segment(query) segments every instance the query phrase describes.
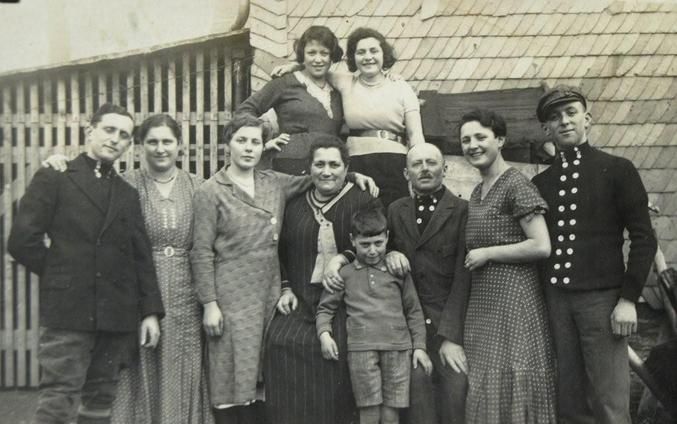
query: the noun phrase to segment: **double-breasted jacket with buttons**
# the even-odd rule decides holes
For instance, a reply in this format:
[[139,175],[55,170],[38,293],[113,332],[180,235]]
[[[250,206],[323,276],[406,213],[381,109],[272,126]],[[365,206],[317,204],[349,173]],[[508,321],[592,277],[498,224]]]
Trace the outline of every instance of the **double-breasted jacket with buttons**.
[[[107,208],[101,202],[98,181],[86,159],[82,155],[69,162],[65,173],[48,168],[39,169],[34,176],[22,200],[10,234],[8,249],[16,260],[40,276],[40,325],[68,330],[129,332],[137,330],[140,318],[154,314],[161,317],[164,313],[153,264],[150,243],[146,234],[137,191],[115,173],[111,174],[109,203]],[[45,242],[45,234],[50,238],[49,248]]]
[[[634,302],[640,294],[655,254],[657,244],[652,229],[647,207],[648,197],[637,170],[629,160],[603,152],[585,143],[572,149],[561,152],[551,167],[534,177],[533,181],[548,204],[549,210],[545,216],[552,244],[552,255],[542,263],[541,274],[545,283],[567,290],[593,290],[619,288],[621,297]],[[626,268],[623,254],[624,230],[628,231],[630,247]]]

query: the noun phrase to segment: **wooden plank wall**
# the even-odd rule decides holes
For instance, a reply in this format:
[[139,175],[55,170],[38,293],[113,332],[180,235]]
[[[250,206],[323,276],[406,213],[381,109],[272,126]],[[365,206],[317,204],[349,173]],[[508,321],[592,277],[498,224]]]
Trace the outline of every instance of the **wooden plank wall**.
[[[6,249],[7,241],[14,213],[28,183],[44,158],[56,151],[74,157],[85,150],[85,128],[93,112],[104,102],[113,102],[126,107],[134,116],[137,124],[150,115],[163,112],[175,118],[181,127],[184,149],[179,166],[207,177],[223,166],[225,159],[223,148],[219,148],[219,136],[234,107],[248,94],[251,53],[247,34],[215,38],[197,43],[162,49],[147,54],[131,56],[0,78],[0,370],[0,387],[36,387],[39,379],[37,356],[39,324],[39,301],[38,278],[13,261]],[[138,166],[140,149],[137,144],[115,165],[121,170]]]

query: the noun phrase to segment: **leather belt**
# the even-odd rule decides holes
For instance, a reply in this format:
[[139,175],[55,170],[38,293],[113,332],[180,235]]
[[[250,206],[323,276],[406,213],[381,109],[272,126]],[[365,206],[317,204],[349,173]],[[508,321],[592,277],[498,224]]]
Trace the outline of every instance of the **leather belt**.
[[404,144],[404,137],[400,134],[386,130],[378,129],[370,129],[368,130],[351,130],[350,133],[351,136],[360,137],[374,137],[397,142]]

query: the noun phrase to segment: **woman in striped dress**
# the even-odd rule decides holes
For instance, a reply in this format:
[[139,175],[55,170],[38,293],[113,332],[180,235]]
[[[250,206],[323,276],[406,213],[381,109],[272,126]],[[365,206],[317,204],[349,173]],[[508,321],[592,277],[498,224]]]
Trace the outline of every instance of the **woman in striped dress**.
[[[277,305],[278,312],[270,324],[267,338],[264,371],[266,386],[266,407],[270,422],[278,424],[344,424],[356,422],[355,409],[345,354],[336,361],[323,359],[315,325],[316,310],[323,290],[321,266],[322,259],[351,247],[349,237],[351,216],[355,211],[381,204],[374,197],[346,183],[345,179],[349,158],[346,145],[334,136],[321,136],[311,148],[310,174],[313,180],[313,188],[288,203],[280,240],[280,261],[283,272],[282,295]],[[333,334],[341,352],[346,352],[345,309],[340,309],[333,323]],[[332,248],[327,248],[323,255],[318,252],[318,245],[327,246],[327,239]]]

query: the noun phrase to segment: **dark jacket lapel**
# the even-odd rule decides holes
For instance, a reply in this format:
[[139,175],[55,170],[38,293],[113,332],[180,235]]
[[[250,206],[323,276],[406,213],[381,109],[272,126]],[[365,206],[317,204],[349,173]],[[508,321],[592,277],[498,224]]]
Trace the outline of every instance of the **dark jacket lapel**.
[[401,218],[401,225],[405,232],[408,240],[418,240],[421,235],[419,231],[418,225],[416,224],[415,207],[415,202],[411,197],[407,197],[404,202],[398,205],[400,210],[398,214]]
[[130,206],[124,199],[124,185],[128,184],[112,169],[111,182],[111,188],[109,206],[105,218],[104,223],[99,234],[100,237],[113,221],[123,206]]
[[455,207],[452,201],[452,194],[449,190],[445,189],[442,197],[439,203],[418,242],[417,247],[425,243],[434,235],[438,233],[445,223],[451,216],[454,208]]
[[69,177],[74,183],[99,210],[104,214],[106,213],[105,205],[100,202],[99,198],[96,194],[99,189],[97,186],[93,171],[87,163],[85,157],[79,156],[70,162],[67,171]]

